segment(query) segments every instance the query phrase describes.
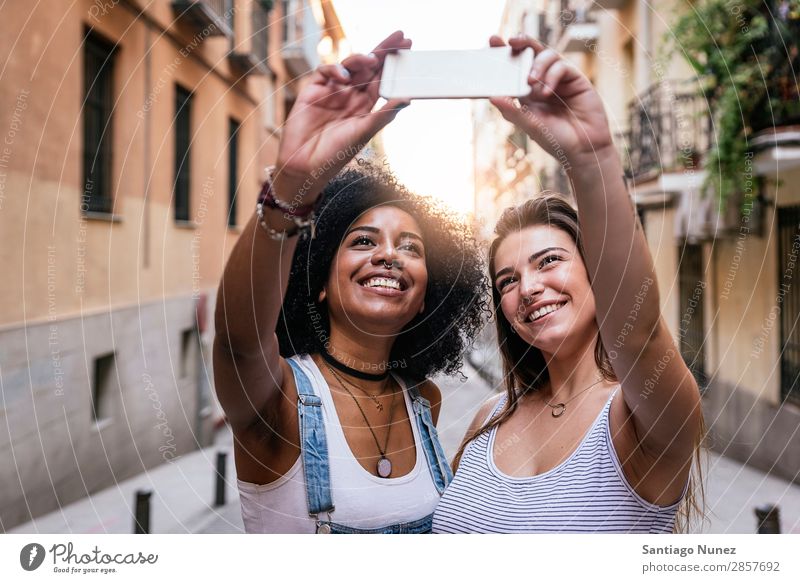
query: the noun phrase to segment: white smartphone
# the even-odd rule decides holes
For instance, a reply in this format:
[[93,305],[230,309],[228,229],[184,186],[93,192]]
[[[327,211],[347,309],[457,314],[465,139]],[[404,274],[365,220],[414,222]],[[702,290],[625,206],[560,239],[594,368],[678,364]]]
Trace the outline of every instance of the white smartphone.
[[498,96],[521,97],[531,92],[527,80],[533,61],[533,50],[529,48],[513,57],[509,46],[475,50],[433,51],[400,50],[387,56],[384,63],[379,93],[382,98],[419,99],[467,98],[484,98]]

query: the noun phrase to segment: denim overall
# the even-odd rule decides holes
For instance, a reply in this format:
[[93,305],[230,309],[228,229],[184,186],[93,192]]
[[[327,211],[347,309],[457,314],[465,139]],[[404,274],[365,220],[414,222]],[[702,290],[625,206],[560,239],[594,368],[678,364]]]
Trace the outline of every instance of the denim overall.
[[[314,391],[312,384],[306,375],[293,360],[287,359],[293,370],[297,388],[300,442],[309,513],[316,521],[318,534],[413,534],[431,532],[433,514],[412,522],[394,524],[374,529],[356,529],[318,518],[320,513],[331,513],[334,509],[331,487],[327,442],[322,409],[322,401]],[[444,454],[431,416],[430,403],[422,397],[416,388],[408,388],[415,418],[434,485],[441,495],[452,478],[452,473]]]

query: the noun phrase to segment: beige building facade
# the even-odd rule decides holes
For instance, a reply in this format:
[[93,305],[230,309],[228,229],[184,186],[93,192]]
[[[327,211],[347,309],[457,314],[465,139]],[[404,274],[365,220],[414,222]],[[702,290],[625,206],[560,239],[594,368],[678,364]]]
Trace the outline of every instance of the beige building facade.
[[[716,137],[712,112],[691,69],[670,40],[675,19],[684,3],[670,2],[655,5],[634,0],[580,1],[508,0],[500,33],[507,37],[525,31],[561,51],[591,79],[603,99],[625,165],[628,182],[656,263],[663,314],[688,363],[704,388],[704,404],[711,448],[800,484],[800,279],[796,265],[800,244],[800,134],[783,119],[753,139],[754,148],[742,161],[739,198],[721,213],[714,198],[701,195],[706,173],[703,163]],[[476,206],[487,218],[486,235],[502,209],[546,188],[567,193],[570,188],[558,163],[501,119],[486,103],[475,105]]]
[[6,276],[0,287],[0,469],[0,530],[6,529],[208,443],[220,415],[213,396],[210,350],[214,298],[225,260],[254,207],[266,165],[274,161],[282,123],[304,76],[320,62],[320,45],[334,58],[343,34],[329,1],[202,0],[198,1],[83,0],[32,5],[6,4],[0,11],[2,145],[0,149],[0,263]]

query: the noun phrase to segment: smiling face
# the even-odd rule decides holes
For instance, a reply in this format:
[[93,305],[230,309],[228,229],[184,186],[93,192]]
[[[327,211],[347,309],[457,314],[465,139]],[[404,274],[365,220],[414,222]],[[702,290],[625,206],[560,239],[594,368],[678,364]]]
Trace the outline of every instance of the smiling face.
[[535,225],[510,234],[498,245],[493,264],[494,284],[500,295],[503,315],[513,325],[521,339],[548,355],[561,351],[570,352],[577,349],[588,340],[596,337],[597,329],[594,297],[583,260],[574,241],[566,231],[547,225]]
[[387,205],[372,208],[363,214],[351,225],[341,243],[331,265],[329,277],[320,298],[327,301],[331,327],[338,326],[354,328],[359,332],[382,336],[396,335],[418,314],[423,311],[428,278],[425,256],[425,246],[420,226],[410,214],[396,207]]

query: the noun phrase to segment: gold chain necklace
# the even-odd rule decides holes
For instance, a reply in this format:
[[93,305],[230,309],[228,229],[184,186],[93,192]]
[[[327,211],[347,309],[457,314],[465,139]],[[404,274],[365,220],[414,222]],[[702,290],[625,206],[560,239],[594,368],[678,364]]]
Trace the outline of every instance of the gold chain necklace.
[[554,405],[547,401],[542,400],[546,405],[552,409],[551,414],[553,417],[557,418],[563,415],[566,410],[566,405],[582,394],[598,384],[603,381],[602,377],[594,383],[589,386],[581,391],[565,402],[561,402]]
[[383,404],[378,399],[379,396],[383,396],[389,388],[389,383],[385,384],[383,389],[376,395],[371,394],[362,388],[347,380],[342,378],[332,367],[326,364],[326,366],[330,372],[337,380],[342,385],[347,384],[356,389],[372,400],[375,405],[377,410],[382,412],[384,408]]
[[386,456],[386,452],[393,422],[395,407],[394,405],[397,394],[397,390],[393,392],[390,407],[390,414],[386,436],[383,448],[382,449],[376,435],[363,409],[354,394],[341,382],[341,378],[328,366],[330,371],[339,382],[340,386],[351,396],[358,408],[375,442],[377,448],[380,454],[380,458],[377,463],[376,470],[379,476],[383,478],[390,478],[392,470],[392,463]]

